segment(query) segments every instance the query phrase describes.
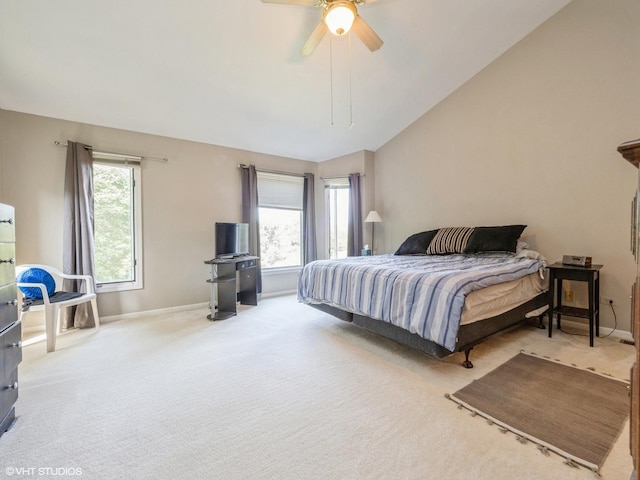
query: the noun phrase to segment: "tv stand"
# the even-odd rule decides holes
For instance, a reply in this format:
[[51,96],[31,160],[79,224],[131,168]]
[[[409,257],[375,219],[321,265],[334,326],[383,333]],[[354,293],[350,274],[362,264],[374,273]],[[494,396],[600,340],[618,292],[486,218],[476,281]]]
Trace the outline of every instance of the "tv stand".
[[237,315],[237,301],[244,305],[258,305],[256,281],[258,256],[240,256],[232,258],[219,258],[203,262],[211,266],[211,278],[206,281],[211,284],[211,314],[206,317],[210,320],[223,320]]

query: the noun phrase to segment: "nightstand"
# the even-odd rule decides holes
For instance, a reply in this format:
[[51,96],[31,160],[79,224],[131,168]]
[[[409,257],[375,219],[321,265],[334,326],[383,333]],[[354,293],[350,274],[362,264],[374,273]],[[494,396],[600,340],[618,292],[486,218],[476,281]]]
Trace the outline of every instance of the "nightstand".
[[[583,267],[563,264],[558,262],[548,266],[549,270],[549,314],[548,336],[552,338],[553,318],[555,312],[557,319],[557,328],[561,329],[561,316],[566,315],[574,317],[585,318],[589,319],[589,330],[590,346],[593,347],[594,341],[594,330],[596,336],[599,336],[599,306],[600,276],[599,271],[604,265],[593,265],[589,267]],[[588,308],[581,308],[562,305],[562,280],[580,281],[588,283]]]

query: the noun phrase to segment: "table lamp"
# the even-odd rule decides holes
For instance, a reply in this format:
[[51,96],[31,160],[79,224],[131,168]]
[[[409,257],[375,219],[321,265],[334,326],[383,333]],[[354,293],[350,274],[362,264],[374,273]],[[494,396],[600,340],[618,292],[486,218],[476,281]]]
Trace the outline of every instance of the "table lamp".
[[375,223],[381,223],[382,221],[381,217],[380,216],[377,212],[378,211],[373,210],[372,212],[371,210],[363,222],[368,223],[372,223],[372,252],[375,253]]

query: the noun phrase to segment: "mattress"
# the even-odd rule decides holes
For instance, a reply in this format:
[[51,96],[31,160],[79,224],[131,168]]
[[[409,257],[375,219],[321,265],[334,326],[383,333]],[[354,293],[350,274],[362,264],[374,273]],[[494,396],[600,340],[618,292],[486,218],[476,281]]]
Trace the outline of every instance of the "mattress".
[[461,325],[469,324],[504,313],[530,300],[548,288],[548,279],[544,278],[538,271],[521,278],[483,288],[472,292],[467,295],[461,317]]

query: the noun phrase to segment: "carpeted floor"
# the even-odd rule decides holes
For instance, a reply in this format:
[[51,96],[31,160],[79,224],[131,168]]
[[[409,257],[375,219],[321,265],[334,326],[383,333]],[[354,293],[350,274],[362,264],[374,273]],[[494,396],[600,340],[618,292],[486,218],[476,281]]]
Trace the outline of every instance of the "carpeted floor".
[[[567,467],[558,456],[546,457],[532,445],[522,445],[510,434],[502,434],[455,408],[444,394],[458,390],[524,350],[599,370],[621,378],[627,378],[634,350],[612,338],[596,340],[596,347],[588,348],[588,339],[558,333],[550,340],[545,331],[526,327],[488,341],[472,351],[473,370],[461,368],[462,354],[438,361],[361,330],[297,302],[293,296],[263,299],[258,307],[243,308],[238,316],[222,322],[206,321],[206,308],[106,322],[100,330],[70,332],[59,337],[57,351],[46,355],[43,342],[26,347],[20,370],[20,395],[15,426],[0,439],[0,478],[17,472],[10,469],[44,469],[42,477],[97,479],[453,479],[567,479],[593,479],[591,471]],[[631,470],[627,423],[600,472],[605,480],[628,479]]]

